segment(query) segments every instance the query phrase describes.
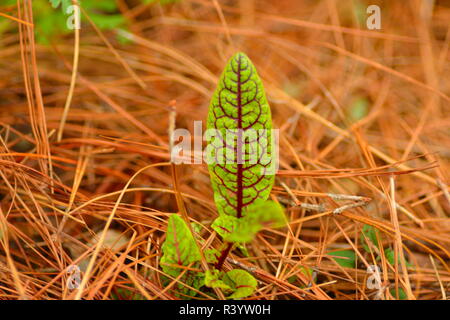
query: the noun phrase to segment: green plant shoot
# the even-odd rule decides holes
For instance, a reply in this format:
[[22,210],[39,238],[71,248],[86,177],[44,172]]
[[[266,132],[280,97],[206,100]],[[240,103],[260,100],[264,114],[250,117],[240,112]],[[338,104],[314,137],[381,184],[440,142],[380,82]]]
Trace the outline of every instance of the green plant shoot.
[[272,124],[270,108],[266,98],[262,83],[253,64],[244,53],[237,53],[228,62],[222,74],[210,104],[207,122],[207,129],[214,129],[216,134],[209,142],[207,156],[214,160],[209,163],[209,170],[214,191],[214,197],[219,213],[234,216],[238,218],[245,216],[252,207],[266,201],[269,195],[274,181],[274,162],[272,140]]
[[[200,269],[201,256],[193,235],[185,221],[179,216],[175,214],[170,216],[166,235],[166,239],[162,247],[163,255],[160,261],[161,268],[165,273],[175,279],[184,272],[179,281],[177,288],[181,294],[176,293],[176,295],[186,298],[195,296],[197,292],[191,288],[198,290],[205,285],[208,287],[221,289],[227,294],[229,299],[239,299],[252,294],[256,290],[257,282],[252,275],[243,270],[232,270],[226,273],[220,272],[216,270],[206,272],[206,275],[202,272],[191,270],[194,269]],[[165,279],[166,285],[173,279]]]
[[[179,276],[181,272],[185,272],[182,281],[187,285],[197,289],[204,285],[208,287],[222,290],[231,299],[238,299],[251,295],[256,289],[258,281],[247,271],[235,269],[224,273],[219,271],[234,243],[240,244],[252,241],[256,233],[266,227],[279,227],[284,225],[286,221],[281,205],[268,199],[274,182],[276,162],[276,153],[270,108],[266,98],[264,88],[256,70],[249,58],[243,53],[237,53],[227,63],[211,101],[207,122],[209,142],[206,155],[214,193],[214,199],[220,215],[211,226],[221,236],[227,244],[221,253],[214,249],[205,255],[207,262],[215,264],[217,270],[207,271],[205,275],[200,272],[185,271],[186,267],[199,267],[201,258],[193,236],[184,221],[177,215],[170,216],[167,234],[167,239],[163,246],[163,256],[160,263],[165,272],[173,277]],[[192,290],[183,290],[183,293],[193,295]]]
[[183,272],[185,273],[181,278],[177,288],[183,293],[188,296],[195,296],[196,292],[187,287],[188,286],[199,289],[203,284],[204,273],[187,270],[187,267],[200,269],[201,255],[190,230],[185,221],[179,216],[175,214],[170,216],[166,235],[166,239],[162,247],[163,256],[160,261],[161,269],[167,274],[175,278],[179,276]]
[[207,122],[207,129],[213,129],[215,133],[211,135],[207,151],[208,166],[214,193],[214,199],[219,213],[219,217],[212,226],[227,242],[247,242],[251,241],[255,233],[265,226],[279,226],[284,219],[283,211],[279,205],[267,201],[274,182],[276,159],[270,107],[267,101],[263,85],[254,66],[245,53],[237,53],[228,62],[221,76],[217,87],[211,100]]

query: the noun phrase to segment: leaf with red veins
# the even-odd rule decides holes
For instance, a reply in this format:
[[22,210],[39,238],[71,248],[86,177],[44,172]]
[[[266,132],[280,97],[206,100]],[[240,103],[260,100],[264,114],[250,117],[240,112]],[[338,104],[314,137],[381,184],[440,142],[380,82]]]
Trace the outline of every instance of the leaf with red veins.
[[[201,255],[194,238],[189,228],[184,220],[179,216],[174,214],[169,217],[165,243],[162,246],[163,255],[160,261],[160,266],[165,273],[175,278],[179,276],[188,266],[191,268],[200,268]],[[193,296],[196,292],[181,284],[182,282],[194,288],[200,288],[203,282],[203,274],[188,269],[181,278],[180,281],[181,283],[177,286],[179,290],[185,294]]]
[[245,216],[253,206],[260,204],[268,199],[274,181],[275,169],[275,149],[273,145],[272,126],[270,107],[267,101],[263,85],[254,66],[245,53],[237,53],[228,62],[223,72],[210,104],[207,122],[207,129],[217,130],[208,143],[207,155],[208,165],[214,192],[214,197],[219,213],[240,218]]

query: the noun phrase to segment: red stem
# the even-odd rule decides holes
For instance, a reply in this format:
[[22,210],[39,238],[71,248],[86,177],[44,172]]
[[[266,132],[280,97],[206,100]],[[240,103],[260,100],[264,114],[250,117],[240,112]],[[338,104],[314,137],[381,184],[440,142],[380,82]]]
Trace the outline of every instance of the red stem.
[[[238,135],[236,147],[237,173],[237,196],[236,203],[237,201],[236,216],[238,218],[242,218],[243,198],[243,176],[242,153],[242,105],[242,101],[241,64],[241,57],[239,54],[237,64],[238,62],[237,79],[237,107],[238,113],[237,117],[238,121],[237,125],[238,129]],[[226,248],[222,251],[217,263],[215,265],[216,269],[221,270],[225,261],[233,246],[233,243],[228,243]]]
[[233,246],[233,243],[228,243],[226,248],[222,251],[220,256],[216,264],[215,263],[215,268],[220,271],[221,270],[226,259]]

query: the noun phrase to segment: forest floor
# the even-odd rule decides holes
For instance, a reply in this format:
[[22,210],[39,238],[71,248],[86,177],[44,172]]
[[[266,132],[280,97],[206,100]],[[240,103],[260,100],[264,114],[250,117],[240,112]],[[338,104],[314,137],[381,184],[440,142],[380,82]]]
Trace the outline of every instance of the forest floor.
[[[169,129],[172,110],[176,110],[175,128],[185,128],[194,135],[194,120],[205,124],[210,100],[224,64],[238,50],[250,56],[265,86],[275,128],[279,129],[280,166],[270,198],[284,204],[289,225],[280,229],[265,229],[243,250],[234,249],[224,267],[239,266],[253,270],[259,282],[257,291],[248,299],[447,299],[450,294],[450,5],[445,1],[371,1],[381,8],[381,29],[368,30],[365,1],[221,0],[186,0],[166,5],[136,1],[117,1],[117,12],[127,20],[127,28],[108,30],[96,28],[84,18],[80,29],[56,36],[44,44],[34,36],[40,32],[29,1],[21,1],[20,11],[16,5],[0,6],[0,237],[0,299],[177,299],[175,292],[164,288],[159,262],[169,215],[180,212],[174,195],[179,191],[189,218],[202,226],[198,235],[214,248],[222,242],[209,225],[218,216],[206,164],[170,165]],[[67,279],[79,275],[82,287],[73,291]],[[338,195],[356,196],[342,199]],[[138,170],[153,165],[136,175]]]

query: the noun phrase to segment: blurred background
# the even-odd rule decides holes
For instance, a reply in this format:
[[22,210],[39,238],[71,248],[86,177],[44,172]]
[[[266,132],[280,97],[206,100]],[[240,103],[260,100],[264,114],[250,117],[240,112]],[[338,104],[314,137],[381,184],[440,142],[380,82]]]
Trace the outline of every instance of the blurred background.
[[[449,185],[450,149],[450,1],[276,0],[81,0],[79,29],[76,16],[78,9],[68,0],[0,1],[0,239],[0,299],[72,299],[76,293],[66,286],[69,265],[77,265],[83,274],[107,219],[113,220],[81,298],[89,299],[175,299],[174,294],[162,291],[158,261],[168,215],[177,211],[169,149],[169,120],[172,110],[176,109],[176,127],[193,131],[194,121],[205,121],[211,96],[226,61],[238,50],[250,56],[264,83],[276,128],[280,129],[280,170],[271,196],[284,204],[291,226],[281,230],[266,230],[242,251],[235,250],[234,258],[257,267],[273,277],[263,278],[254,299],[446,299],[449,293],[450,207]],[[206,165],[179,165],[176,172],[189,217],[202,225],[197,235],[217,246],[220,242],[208,225],[217,215]],[[372,200],[338,215],[304,210],[299,203],[321,205],[330,210],[343,206],[328,193],[361,196]],[[367,288],[367,267],[379,265],[383,285],[377,289]],[[120,192],[139,169],[154,162],[155,166],[143,171],[131,183],[117,207],[113,210]],[[321,285],[309,295],[301,295],[294,289]],[[402,249],[406,258],[396,261]]]

